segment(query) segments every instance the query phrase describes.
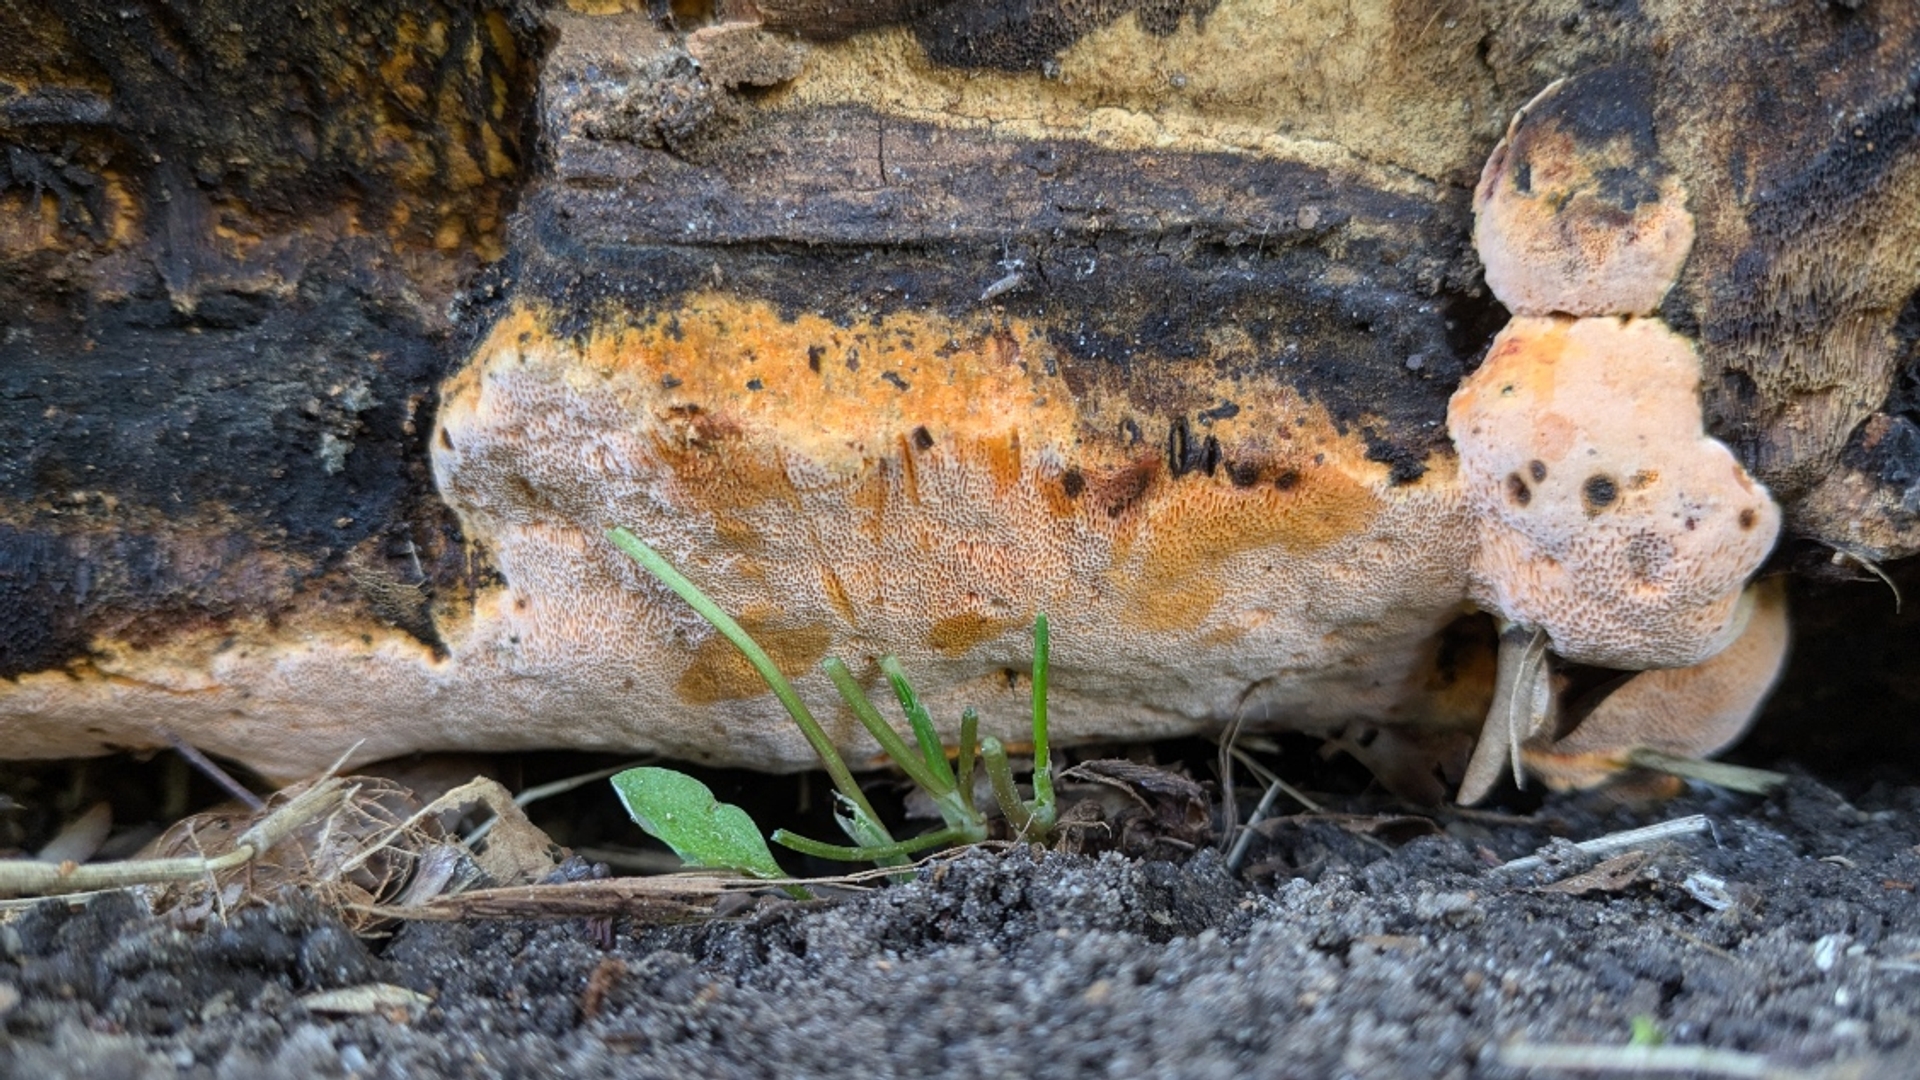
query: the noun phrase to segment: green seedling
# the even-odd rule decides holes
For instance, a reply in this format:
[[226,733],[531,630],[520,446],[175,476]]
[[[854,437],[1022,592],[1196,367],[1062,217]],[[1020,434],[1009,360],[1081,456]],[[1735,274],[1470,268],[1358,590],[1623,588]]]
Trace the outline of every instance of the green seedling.
[[1630,1035],[1628,1045],[1635,1047],[1656,1047],[1665,1044],[1665,1036],[1657,1020],[1652,1016],[1641,1014],[1633,1017],[1630,1022]]
[[[1035,617],[1032,726],[1035,759],[1032,800],[1020,799],[1004,746],[995,738],[978,741],[978,716],[970,707],[962,713],[956,763],[950,766],[939,734],[896,658],[887,655],[879,662],[915,738],[911,747],[881,715],[842,660],[830,657],[821,665],[844,701],[891,761],[931,798],[943,817],[944,829],[899,842],[885,829],[830,739],[772,660],[731,617],[653,549],[624,528],[609,529],[608,540],[672,590],[738,648],[789,713],[830,776],[837,792],[836,818],[854,845],[830,845],[777,830],[773,842],[818,857],[901,866],[911,854],[944,846],[977,842],[987,837],[987,820],[973,802],[973,778],[976,761],[984,763],[999,806],[1018,835],[1045,842],[1058,819],[1049,756],[1046,705],[1049,638],[1045,614]],[[644,819],[658,821],[666,806],[650,800],[657,789],[649,787],[638,799],[621,789],[630,814],[652,833]],[[728,828],[757,832],[738,808],[721,806],[740,815]],[[688,777],[710,803],[712,794]],[[680,852],[672,840],[654,833]]]
[[[628,769],[611,777],[611,783],[630,816],[646,832],[662,842],[691,867],[731,870],[756,878],[774,880],[786,877],[749,815],[736,805],[719,802],[705,783],[678,771],[653,766]],[[785,891],[799,899],[811,898],[805,890],[793,885]]]

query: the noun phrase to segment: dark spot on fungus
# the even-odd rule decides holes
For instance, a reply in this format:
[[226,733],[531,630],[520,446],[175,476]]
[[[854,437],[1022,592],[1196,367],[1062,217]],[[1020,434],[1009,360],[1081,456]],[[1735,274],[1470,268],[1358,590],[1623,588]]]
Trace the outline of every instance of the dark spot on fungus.
[[1506,489],[1509,500],[1516,505],[1524,507],[1530,503],[1531,497],[1531,490],[1525,480],[1517,473],[1511,473],[1506,482]]
[[1528,466],[1529,474],[1536,483],[1544,481],[1547,476],[1547,468],[1542,461],[1535,459],[1530,462]]
[[897,390],[904,391],[909,389],[910,385],[896,373],[891,371],[882,372],[881,378],[894,386]]
[[1230,480],[1236,488],[1248,488],[1258,483],[1260,479],[1260,467],[1257,463],[1245,461],[1228,461],[1223,464]]
[[446,430],[444,428],[439,431],[438,439],[441,446],[448,451],[452,451],[455,449],[454,444]]
[[1104,506],[1108,517],[1117,519],[1139,501],[1151,488],[1156,472],[1156,463],[1148,459],[1123,468],[1109,475],[1097,477],[1092,486],[1093,506]]
[[1217,438],[1210,435],[1195,441],[1186,417],[1178,417],[1170,427],[1167,446],[1169,472],[1177,478],[1196,470],[1210,476],[1214,473],[1221,459],[1221,447]]
[[824,346],[814,345],[808,348],[807,354],[809,367],[812,372],[817,373],[821,372],[821,361],[825,351]]
[[1617,484],[1611,477],[1596,474],[1585,481],[1582,489],[1583,497],[1589,513],[1594,513],[1604,509],[1616,501],[1619,493]]
[[750,391],[758,392],[764,388],[763,380],[756,378],[749,380],[746,384],[746,388]]
[[1062,489],[1069,499],[1077,499],[1084,491],[1086,487],[1086,482],[1082,473],[1076,469],[1070,469],[1062,473],[1061,480]]
[[915,428],[911,434],[911,440],[914,447],[918,450],[923,452],[930,449],[934,444],[934,440],[927,428],[923,425]]
[[1743,530],[1751,530],[1757,522],[1757,514],[1753,508],[1745,508],[1740,511],[1738,518],[1739,527]]
[[1273,482],[1274,488],[1278,491],[1285,492],[1293,489],[1298,486],[1301,478],[1299,471],[1295,469],[1288,469],[1277,475]]

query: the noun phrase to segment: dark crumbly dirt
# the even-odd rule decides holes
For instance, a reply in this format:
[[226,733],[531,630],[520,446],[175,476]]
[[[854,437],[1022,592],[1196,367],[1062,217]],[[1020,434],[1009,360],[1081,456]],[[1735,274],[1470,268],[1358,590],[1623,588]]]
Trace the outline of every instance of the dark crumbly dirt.
[[[225,926],[188,934],[141,916],[127,899],[106,897],[77,912],[51,902],[0,928],[0,1075],[149,1077],[676,1076],[1040,1076],[1519,1077],[1497,1057],[1511,1041],[1623,1045],[1638,1018],[1649,1018],[1669,1043],[1757,1052],[1779,1067],[1849,1066],[1848,1076],[1920,1075],[1919,788],[1865,787],[1849,800],[1804,777],[1768,801],[1697,792],[1642,815],[1553,800],[1530,819],[1463,818],[1395,848],[1333,817],[1280,821],[1256,850],[1254,884],[1230,876],[1210,853],[1183,864],[976,851],[925,871],[917,881],[820,907],[771,902],[729,922],[665,928],[618,926],[608,947],[582,922],[411,924],[370,949],[322,913],[298,904],[242,913]],[[1708,814],[1716,831],[1649,847],[1637,871],[1614,873],[1576,855],[1530,875],[1492,868],[1561,834],[1582,838],[1691,813]],[[328,1017],[300,1003],[308,992],[385,981],[430,994],[426,1009]],[[1545,891],[1586,871],[1592,892]]]

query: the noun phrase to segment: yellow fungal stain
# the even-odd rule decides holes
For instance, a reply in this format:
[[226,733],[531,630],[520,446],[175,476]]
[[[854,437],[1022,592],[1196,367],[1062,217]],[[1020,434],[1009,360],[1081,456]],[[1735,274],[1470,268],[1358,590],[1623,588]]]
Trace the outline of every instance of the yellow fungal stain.
[[[585,333],[562,341],[539,306],[525,305],[502,318],[474,364],[446,384],[449,417],[482,404],[489,370],[504,379],[519,371],[623,413],[648,444],[673,513],[699,523],[737,570],[793,583],[814,598],[816,616],[858,631],[882,617],[942,655],[959,657],[1017,627],[1038,604],[1100,604],[1111,620],[1137,631],[1184,632],[1212,621],[1253,553],[1270,552],[1277,574],[1321,573],[1303,564],[1370,529],[1392,496],[1385,465],[1365,459],[1366,445],[1277,379],[1244,370],[1231,376],[1186,367],[1172,385],[1157,364],[1126,372],[1082,366],[1053,353],[1040,328],[1015,320],[895,314],[849,325],[709,292],[639,321],[605,315]],[[1172,427],[1226,400],[1239,411],[1197,424],[1182,437],[1210,463],[1175,470],[1168,456]],[[726,682],[708,660],[696,665],[685,686],[705,699],[750,687]],[[782,558],[819,560],[802,575],[768,563]],[[1048,598],[1048,589],[1076,589],[1074,599]],[[795,537],[826,537],[809,549]]]
[[[676,690],[680,699],[691,704],[707,704],[748,699],[772,692],[740,651],[717,633],[695,648],[692,659],[678,680]],[[741,624],[774,662],[780,673],[792,679],[810,671],[825,654],[833,635],[824,627],[778,627],[768,625],[768,619],[742,619]]]
[[1165,630],[1194,625],[1216,606],[1230,589],[1222,571],[1234,556],[1271,548],[1280,559],[1307,556],[1367,529],[1381,509],[1381,498],[1370,484],[1331,464],[1303,467],[1283,466],[1275,480],[1242,488],[1223,482],[1167,482],[1165,495],[1152,500],[1137,534],[1131,559],[1118,562],[1109,577],[1127,601],[1120,610],[1123,618],[1142,629]]
[[929,646],[948,656],[958,656],[1013,629],[1026,625],[1027,619],[994,618],[971,612],[964,612],[935,620],[928,635],[927,642]]
[[[576,378],[598,371],[628,378],[635,406],[691,409],[721,425],[751,429],[767,443],[845,472],[894,453],[903,441],[941,441],[956,433],[1005,439],[996,475],[1012,476],[1019,466],[1019,441],[1062,445],[1070,441],[1079,417],[1062,379],[1044,374],[1049,347],[1039,329],[1017,320],[1002,322],[982,318],[964,323],[921,314],[897,314],[845,326],[808,313],[787,318],[768,304],[712,293],[688,296],[673,309],[637,326],[607,326],[587,338]],[[496,340],[528,331],[545,338],[543,313],[527,307],[506,318],[494,332]]]

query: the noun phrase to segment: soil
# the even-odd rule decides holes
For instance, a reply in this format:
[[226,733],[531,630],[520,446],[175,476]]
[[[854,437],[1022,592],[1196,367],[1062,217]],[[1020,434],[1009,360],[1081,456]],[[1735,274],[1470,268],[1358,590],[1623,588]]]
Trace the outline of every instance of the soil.
[[[43,903],[0,923],[0,1077],[200,1078],[626,1076],[1184,1076],[1516,1078],[1609,1075],[1920,1077],[1920,790],[1911,656],[1920,655],[1920,615],[1894,616],[1883,592],[1841,590],[1802,600],[1795,668],[1736,760],[1791,772],[1790,784],[1764,799],[1701,788],[1637,808],[1599,797],[1502,794],[1506,811],[1409,813],[1372,788],[1358,768],[1291,743],[1266,759],[1328,804],[1322,814],[1279,805],[1234,874],[1210,847],[1180,855],[1172,829],[1153,850],[1177,861],[1008,849],[968,851],[924,868],[914,881],[809,904],[765,898],[716,921],[668,926],[572,919],[404,924],[362,940],[309,897],[243,910],[194,930],[149,916],[126,894]],[[111,794],[121,823],[184,782],[159,765],[128,762],[72,772],[0,768],[5,846],[31,849],[72,807]],[[605,785],[592,785],[535,818],[560,843],[603,846],[626,825]],[[728,801],[762,800],[756,818],[807,800],[800,781],[717,773],[707,778]],[[1567,843],[1700,814],[1712,825],[1603,856],[1582,854]],[[1665,1040],[1658,1053],[1718,1052],[1693,1072],[1628,1071],[1618,1052],[1634,1041]],[[1600,1048],[1612,1073],[1506,1064],[1546,1043]],[[380,983],[426,996],[344,1007],[311,996]],[[1520,872],[1499,865],[1539,851],[1543,865]],[[1207,754],[1187,750],[1189,771],[1205,778]],[[828,835],[817,816],[799,831]]]
[[[1209,852],[1182,863],[979,850],[924,869],[915,881],[830,903],[769,902],[722,922],[670,927],[617,926],[609,937],[584,921],[417,923],[365,944],[309,902],[252,909],[206,931],[185,932],[146,916],[123,894],[75,908],[49,901],[0,929],[0,1075],[148,1077],[679,1076],[1045,1076],[1514,1077],[1498,1060],[1510,1042],[1624,1045],[1639,1024],[1672,1045],[1728,1048],[1760,1055],[1775,1068],[1848,1065],[1852,1076],[1920,1075],[1920,854],[1914,843],[1920,788],[1877,784],[1849,800],[1803,776],[1768,800],[1697,791],[1649,811],[1597,813],[1588,800],[1552,800],[1528,819],[1464,818],[1393,847],[1369,815],[1316,815],[1273,822],[1250,884]],[[1713,831],[1646,846],[1636,867],[1599,866],[1560,841],[1536,872],[1503,871],[1493,864],[1548,845],[1552,834],[1588,836],[1693,813],[1708,815]],[[429,995],[431,1004],[340,1016],[302,1002],[309,993],[391,983]]]

